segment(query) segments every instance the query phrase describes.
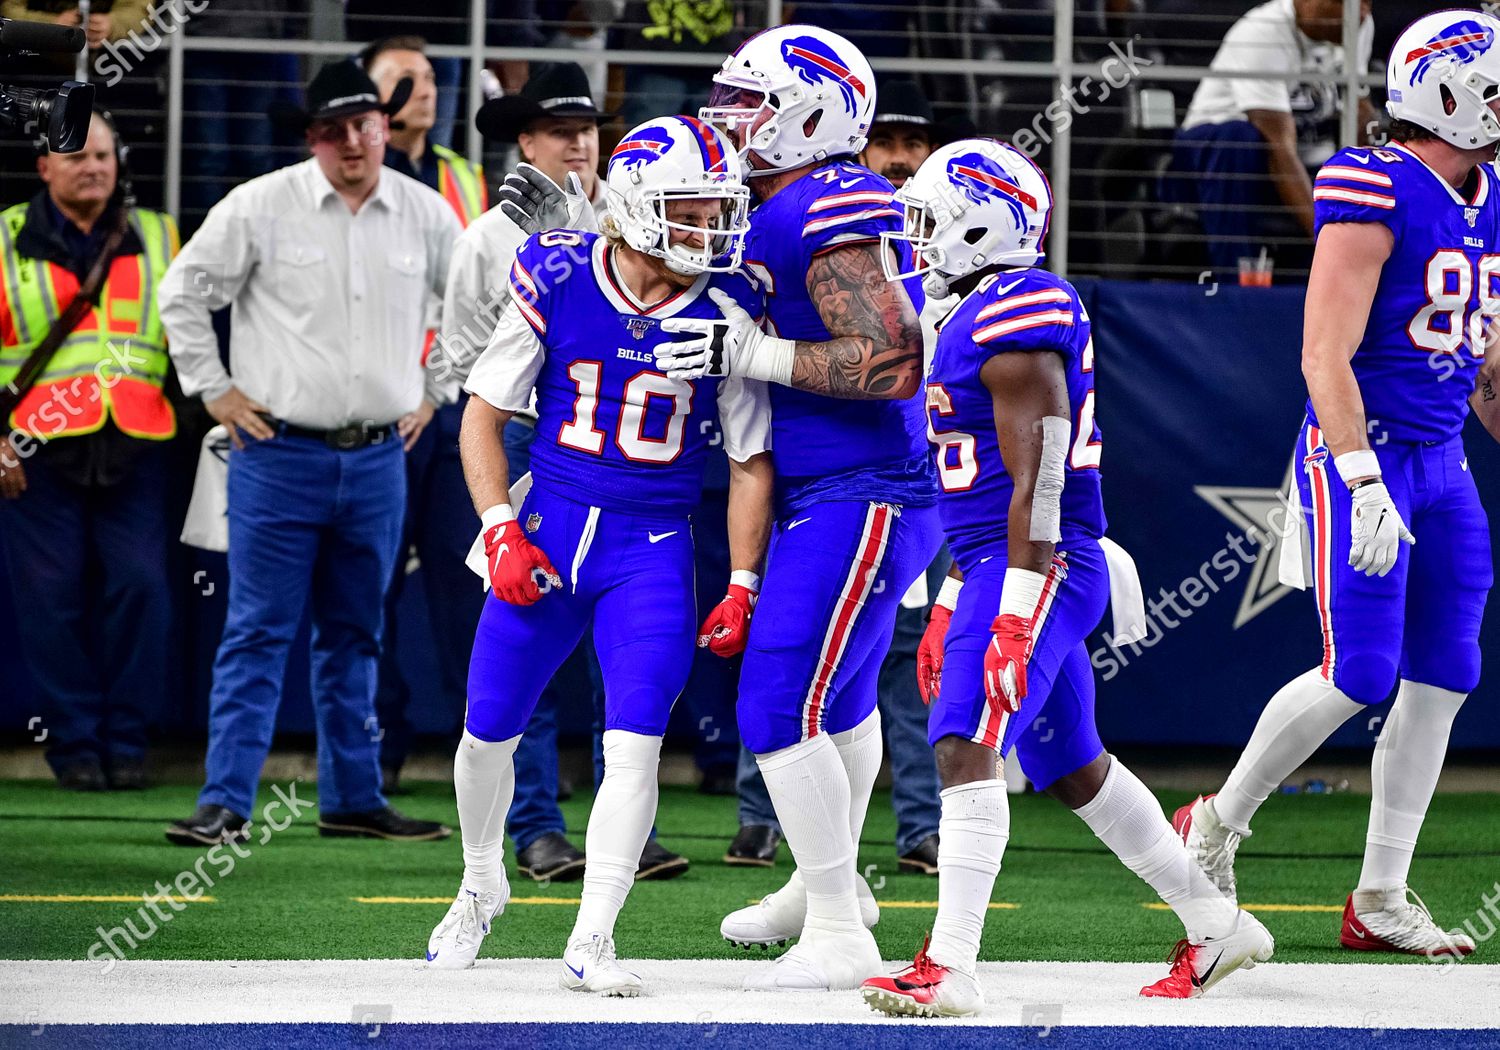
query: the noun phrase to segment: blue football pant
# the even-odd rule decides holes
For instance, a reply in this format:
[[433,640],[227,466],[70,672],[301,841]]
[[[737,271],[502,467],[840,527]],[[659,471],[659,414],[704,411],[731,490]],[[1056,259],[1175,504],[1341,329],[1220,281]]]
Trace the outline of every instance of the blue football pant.
[[696,630],[691,532],[688,518],[653,518],[584,506],[535,485],[516,515],[533,543],[544,550],[564,581],[531,606],[512,606],[491,596],[485,602],[470,663],[466,728],[482,740],[501,741],[522,734],[547,683],[577,645],[590,621],[605,688],[605,728],[662,737],[673,704],[685,685],[693,657]]
[[767,570],[744,658],[737,711],[742,741],[754,754],[767,754],[811,738],[821,732],[842,732],[860,725],[876,708],[879,671],[891,641],[900,598],[937,552],[941,539],[935,508],[905,508],[885,503],[827,500],[778,522],[770,543]]
[[941,690],[933,704],[928,737],[934,745],[945,736],[955,736],[1008,753],[1014,747],[1027,778],[1041,791],[1104,753],[1094,720],[1095,682],[1085,639],[1100,621],[1109,598],[1109,573],[1102,550],[1096,540],[1083,540],[1055,553],[1036,613],[1032,654],[1027,664],[1027,694],[1017,715],[1000,714],[986,701],[983,677],[984,658],[1003,589],[1006,562],[999,556],[967,573],[946,637]]
[[1305,423],[1298,447],[1305,468],[1297,478],[1312,540],[1313,577],[1323,643],[1321,674],[1354,701],[1372,705],[1387,700],[1399,678],[1468,694],[1478,682],[1480,667],[1479,629],[1493,574],[1488,524],[1459,437],[1436,443],[1387,442],[1374,447],[1392,501],[1416,539],[1415,545],[1400,544],[1396,564],[1385,577],[1363,575],[1349,566],[1352,498],[1317,427]]

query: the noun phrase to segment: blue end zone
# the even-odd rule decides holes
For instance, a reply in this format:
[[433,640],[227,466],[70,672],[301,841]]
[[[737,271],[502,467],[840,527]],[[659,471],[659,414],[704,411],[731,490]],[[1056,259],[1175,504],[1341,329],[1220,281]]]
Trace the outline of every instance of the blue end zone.
[[1213,1027],[974,1027],[935,1021],[860,1026],[855,1024],[804,1025],[683,1023],[637,1024],[399,1024],[290,1024],[47,1026],[38,1033],[30,1026],[0,1026],[0,1046],[43,1050],[106,1047],[116,1050],[217,1050],[229,1046],[273,1047],[277,1050],[323,1050],[334,1047],[409,1048],[413,1050],[448,1050],[468,1046],[533,1050],[578,1050],[582,1047],[650,1047],[654,1050],[709,1050],[740,1047],[752,1050],[954,1050],[1016,1047],[1075,1050],[1197,1050],[1207,1046],[1257,1046],[1288,1050],[1442,1050],[1461,1045],[1467,1050],[1500,1047],[1500,1032],[1481,1030]]

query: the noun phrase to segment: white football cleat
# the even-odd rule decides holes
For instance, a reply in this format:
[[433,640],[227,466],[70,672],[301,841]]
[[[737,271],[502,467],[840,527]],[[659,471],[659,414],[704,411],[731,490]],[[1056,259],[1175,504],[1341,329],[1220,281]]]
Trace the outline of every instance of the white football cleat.
[[1235,970],[1252,968],[1258,963],[1270,959],[1274,951],[1274,940],[1264,925],[1246,911],[1239,911],[1235,925],[1231,932],[1218,938],[1206,938],[1200,944],[1181,939],[1173,950],[1171,971],[1167,977],[1141,989],[1140,995],[1147,997],[1197,998]]
[[937,1017],[957,1017],[978,1015],[984,1007],[984,997],[975,976],[937,964],[927,955],[928,937],[910,966],[894,975],[869,978],[862,983],[861,992],[866,1003],[876,1011],[894,1016]]
[[1355,890],[1346,901],[1340,940],[1344,947],[1359,950],[1395,952],[1461,958],[1471,953],[1475,947],[1475,941],[1463,930],[1444,931],[1435,922],[1419,897],[1404,884],[1388,890]]
[[566,948],[563,960],[565,970],[558,981],[564,990],[582,991],[609,997],[635,997],[640,995],[642,988],[641,978],[618,963],[612,938],[598,932],[573,938]]
[[775,961],[752,972],[745,980],[743,986],[746,991],[832,991],[857,989],[867,979],[881,973],[883,965],[875,940],[867,928],[830,930],[816,927],[804,932],[798,943]]
[[430,968],[460,970],[472,968],[485,936],[490,932],[492,920],[503,912],[509,897],[509,888],[502,872],[502,887],[496,891],[478,891],[463,885],[446,915],[431,934],[425,959]]
[[[721,923],[721,937],[740,948],[782,946],[801,935],[806,915],[806,893],[800,872],[795,870],[783,888],[767,895],[759,902],[730,913]],[[863,876],[856,876],[856,892],[862,921],[866,929],[872,928],[879,922],[879,906]]]
[[1235,855],[1239,844],[1250,832],[1240,833],[1229,828],[1220,821],[1212,804],[1213,795],[1199,797],[1194,803],[1178,808],[1171,824],[1181,836],[1188,852],[1212,884],[1232,903],[1237,903],[1237,892],[1234,868]]

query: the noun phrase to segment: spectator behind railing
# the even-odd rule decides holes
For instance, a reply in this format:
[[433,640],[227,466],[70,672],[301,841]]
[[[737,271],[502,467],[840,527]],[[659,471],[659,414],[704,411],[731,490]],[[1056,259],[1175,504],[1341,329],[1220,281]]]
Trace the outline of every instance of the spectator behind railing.
[[[1236,271],[1239,258],[1257,255],[1263,247],[1283,266],[1305,268],[1310,260],[1314,204],[1310,174],[1333,152],[1335,123],[1345,101],[1332,80],[1344,72],[1341,0],[1271,0],[1249,11],[1229,29],[1210,67],[1222,72],[1263,72],[1267,79],[1207,76],[1199,85],[1179,131],[1163,196],[1196,208],[1207,236],[1210,258],[1218,271]],[[1368,69],[1374,32],[1370,0],[1362,0],[1356,62],[1361,71]],[[1362,143],[1377,117],[1366,96],[1358,99]],[[1301,74],[1307,78],[1297,84],[1284,78]]]

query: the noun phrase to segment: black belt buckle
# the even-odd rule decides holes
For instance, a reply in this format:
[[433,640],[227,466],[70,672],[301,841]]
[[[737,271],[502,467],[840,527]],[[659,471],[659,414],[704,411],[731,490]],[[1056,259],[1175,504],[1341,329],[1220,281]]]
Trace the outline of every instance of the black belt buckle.
[[327,431],[325,439],[329,447],[336,451],[351,451],[360,447],[364,442],[364,429],[359,426],[349,426]]

